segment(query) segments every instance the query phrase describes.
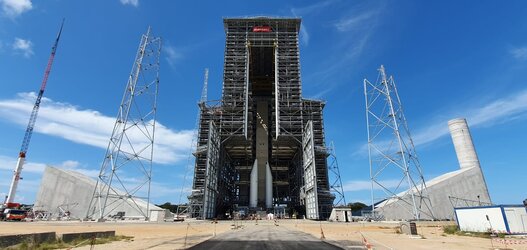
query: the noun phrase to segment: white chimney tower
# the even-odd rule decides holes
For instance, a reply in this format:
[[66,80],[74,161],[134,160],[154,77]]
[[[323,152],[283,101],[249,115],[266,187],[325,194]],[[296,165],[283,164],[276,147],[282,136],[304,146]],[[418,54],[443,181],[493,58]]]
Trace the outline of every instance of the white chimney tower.
[[461,169],[473,167],[477,167],[480,168],[480,164],[479,162],[468,126],[467,122],[465,118],[457,118],[449,121],[448,124],[454,146],[459,163]]

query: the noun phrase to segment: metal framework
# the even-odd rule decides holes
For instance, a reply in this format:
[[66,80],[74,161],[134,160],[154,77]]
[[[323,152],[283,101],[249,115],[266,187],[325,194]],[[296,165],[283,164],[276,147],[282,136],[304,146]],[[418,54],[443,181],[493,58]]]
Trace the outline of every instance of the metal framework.
[[[329,190],[327,162],[327,153],[325,149],[322,113],[324,101],[302,99],[301,92],[298,33],[300,28],[300,18],[278,18],[256,17],[254,18],[230,18],[224,19],[226,37],[222,99],[218,101],[210,101],[200,106],[200,122],[197,148],[195,152],[196,160],[192,193],[189,197],[192,216],[198,218],[211,218],[238,209],[269,209],[270,202],[273,207],[287,207],[289,214],[305,215],[305,207],[299,193],[304,184],[303,159],[302,143],[306,124],[311,120],[313,124],[314,161],[318,188],[318,201],[319,211],[317,218],[321,219],[329,217],[334,197]],[[210,121],[214,122],[220,138],[219,153],[220,157],[217,175],[218,183],[215,201],[205,199],[206,181],[210,172],[207,160],[212,152],[208,151]],[[272,196],[253,198],[257,206],[251,206],[250,201],[251,172],[255,167],[259,170],[257,174],[260,183],[271,183],[273,188],[259,186],[257,193],[268,193],[272,192]],[[204,202],[210,202],[216,208],[214,214],[204,213]]]
[[142,36],[137,53],[124,93],[119,109],[114,127],[93,194],[87,214],[87,218],[96,218],[100,220],[107,218],[117,207],[128,206],[137,212],[147,220],[149,219],[150,190],[152,175],[152,168],[154,139],[156,120],[156,107],[159,79],[159,62],[161,46],[161,38],[152,36],[150,26],[146,33]]
[[[193,138],[191,144],[189,155],[188,155],[186,168],[183,182],[181,186],[180,195],[178,202],[178,206],[177,215],[178,216],[184,213],[189,213],[192,206],[188,205],[182,205],[182,199],[185,188],[187,188],[187,178],[190,171],[192,171],[193,164],[191,164],[192,157],[196,151],[198,136],[198,132],[200,127],[201,109],[206,107],[206,104],[208,99],[207,95],[208,89],[208,81],[209,69],[205,67],[204,74],[204,79],[203,86],[200,99],[198,103],[198,112],[194,128],[194,133]],[[201,202],[197,202],[193,206],[196,211],[199,215],[203,209]],[[180,209],[180,207],[184,207],[184,209]],[[193,200],[195,202],[197,201]]]
[[450,196],[448,196],[450,202],[452,206],[452,208],[468,207],[487,206],[491,206],[495,204],[488,202],[483,202],[480,200],[473,200],[456,197]]
[[[364,89],[366,104],[366,114],[368,138],[368,146],[371,182],[372,188],[371,192],[372,204],[376,204],[372,211],[382,213],[382,207],[396,205],[413,215],[414,219],[419,220],[424,214],[429,218],[434,218],[431,204],[422,171],[404,114],[393,76],[387,77],[384,67],[380,66],[378,79],[374,84],[364,79]],[[374,190],[383,190],[380,194]],[[396,181],[393,183],[389,183],[391,179]]]
[[331,141],[328,150],[328,168],[330,175],[330,188],[333,194],[335,195],[334,206],[345,206],[347,205],[341,177],[338,163],[337,159],[336,150],[333,141]]

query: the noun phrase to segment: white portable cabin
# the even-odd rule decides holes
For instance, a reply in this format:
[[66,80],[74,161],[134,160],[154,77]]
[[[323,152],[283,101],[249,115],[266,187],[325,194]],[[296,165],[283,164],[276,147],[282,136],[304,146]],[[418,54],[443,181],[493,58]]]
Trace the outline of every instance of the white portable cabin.
[[494,232],[510,234],[527,234],[527,209],[522,205],[494,205],[492,206],[468,207],[456,208],[454,209],[456,217],[457,223],[461,231],[476,232]]

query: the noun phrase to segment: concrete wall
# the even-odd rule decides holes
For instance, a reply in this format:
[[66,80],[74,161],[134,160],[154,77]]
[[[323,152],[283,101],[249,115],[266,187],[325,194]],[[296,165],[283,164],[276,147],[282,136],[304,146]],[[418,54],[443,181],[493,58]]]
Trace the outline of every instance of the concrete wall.
[[79,205],[70,208],[71,217],[82,218],[86,216],[87,209],[95,187],[95,181],[88,177],[72,171],[62,170],[47,166],[44,172],[39,190],[37,194],[35,204],[34,203],[35,209],[40,209],[51,212],[56,216],[59,211],[58,206],[66,204],[78,203]]
[[[5,248],[19,244],[24,243],[28,244],[31,249],[36,246],[45,242],[54,242],[57,240],[57,236],[56,232],[46,232],[42,233],[21,234],[9,235],[0,235],[0,248]],[[70,242],[76,240],[83,239],[100,238],[106,238],[115,236],[115,231],[100,231],[98,232],[86,232],[66,233],[62,234],[59,238],[64,242]]]
[[[487,188],[483,179],[483,175],[479,167],[473,167],[462,169],[448,173],[433,179],[426,182],[429,197],[431,201],[433,214],[436,219],[445,219],[454,220],[455,218],[453,205],[448,196],[477,201],[479,196],[479,200],[483,203],[490,203],[490,198],[488,194]],[[407,202],[399,201],[389,201],[376,207],[376,210],[382,214],[386,220],[406,220],[413,219],[412,208],[407,203],[413,204],[409,196],[402,198]],[[422,214],[421,219],[432,219],[430,215]]]
[[4,248],[15,245],[23,243],[27,243],[29,245],[37,245],[46,242],[52,242],[56,240],[56,233],[54,232],[46,232],[42,233],[21,234],[11,235],[0,235],[0,248]]
[[66,233],[62,234],[61,238],[63,242],[71,242],[75,240],[93,239],[96,238],[105,238],[114,237],[115,235],[115,231],[99,231],[97,232],[84,232],[70,233]]
[[346,222],[346,217],[350,222],[352,219],[352,212],[350,208],[333,208],[329,218],[329,221],[342,222]]
[[168,209],[163,209],[165,210],[152,210],[150,214],[150,221],[155,222],[164,222],[166,218],[167,219],[173,219],[173,215],[171,213]]
[[[451,120],[448,124],[449,128],[460,166],[460,170],[447,173],[426,182],[428,194],[432,208],[430,209],[424,208],[420,209],[429,213],[421,213],[421,219],[443,219],[455,220],[454,206],[458,207],[463,206],[472,206],[484,204],[491,204],[491,200],[475,149],[467,123],[463,117]],[[413,204],[410,193],[404,197],[403,193],[398,196],[403,196],[401,200],[390,199],[376,206],[376,210],[387,220],[409,220],[414,219],[413,212]],[[472,204],[470,205],[453,203],[449,197],[453,197],[463,199],[479,202],[481,204]],[[419,207],[419,197],[416,197],[417,206]]]
[[[45,210],[53,213],[53,217],[57,216],[59,211],[58,206],[66,204],[78,203],[78,205],[69,207],[70,217],[82,219],[86,217],[89,204],[92,198],[93,192],[96,184],[95,180],[91,178],[74,171],[68,170],[64,170],[48,166],[45,170],[35,203],[35,208]],[[107,211],[112,211],[109,215],[113,215],[120,211],[125,211],[125,216],[136,217],[140,217],[141,213],[132,207],[133,202],[129,199],[117,200],[108,198],[108,204],[114,204],[109,207]],[[135,198],[135,201],[143,211],[146,211],[147,202]],[[149,209],[163,211],[165,210],[151,204]]]

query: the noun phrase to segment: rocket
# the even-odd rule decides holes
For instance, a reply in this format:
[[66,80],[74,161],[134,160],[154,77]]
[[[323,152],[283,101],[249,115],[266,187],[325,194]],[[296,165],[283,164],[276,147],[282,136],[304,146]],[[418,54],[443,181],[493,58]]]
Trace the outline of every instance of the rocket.
[[250,178],[250,207],[257,207],[258,201],[258,172],[257,165],[258,167],[257,160],[258,159],[255,159],[253,167],[251,171]]
[[[258,207],[258,160],[256,158],[251,171],[250,178],[250,198],[249,203],[250,207]],[[273,179],[271,169],[268,162],[266,162],[265,167],[266,168],[265,175],[265,204],[266,208],[272,208],[272,202],[273,192],[272,187]]]
[[268,208],[272,208],[272,197],[273,193],[272,186],[273,180],[271,170],[268,162],[266,162],[266,179],[265,177],[266,184],[265,188],[266,192],[266,207]]

